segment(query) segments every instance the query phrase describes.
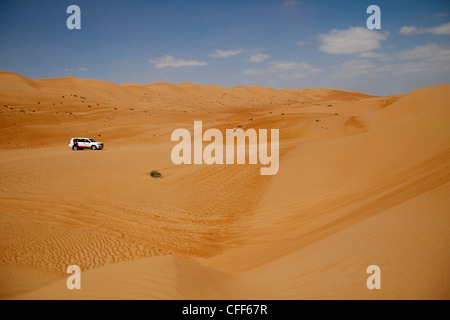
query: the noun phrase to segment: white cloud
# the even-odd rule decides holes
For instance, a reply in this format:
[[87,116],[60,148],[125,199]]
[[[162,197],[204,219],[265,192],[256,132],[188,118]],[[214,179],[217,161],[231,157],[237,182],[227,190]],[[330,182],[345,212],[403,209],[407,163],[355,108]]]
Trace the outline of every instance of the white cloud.
[[422,75],[422,76],[426,74],[437,75],[440,73],[445,71],[448,72],[449,70],[448,64],[446,65],[442,65],[442,68],[434,63],[427,61],[420,61],[418,62],[412,62],[404,63],[398,66],[393,70],[393,74],[409,74]]
[[416,33],[417,33],[418,29],[417,27],[411,26],[405,26],[400,29],[399,33],[405,35],[412,35]]
[[308,64],[303,62],[281,61],[275,61],[270,63],[268,67],[264,69],[248,69],[243,71],[243,75],[251,75],[272,74],[276,74],[280,78],[301,78],[323,71]]
[[380,71],[378,67],[371,61],[367,60],[349,60],[351,61],[346,61],[342,63],[337,67],[332,75],[333,78],[340,78],[353,77],[362,75],[375,72]]
[[[380,61],[397,59],[395,63],[379,65],[376,65],[373,61],[365,59],[358,59],[343,62],[336,66],[332,67],[331,78],[347,78],[377,73],[387,76],[394,75],[414,75],[438,77],[449,73],[450,69],[450,46],[445,46],[433,43],[412,48],[394,53],[386,59],[380,59]],[[370,52],[367,54],[361,54],[360,57],[364,56],[369,57],[376,53]]]
[[80,71],[84,72],[87,71],[87,68],[81,67],[77,67],[79,68],[74,69],[76,68],[64,68],[64,71],[67,73],[71,73],[75,71]]
[[365,52],[358,55],[358,57],[365,58],[376,58],[380,60],[389,60],[391,59],[388,54],[377,52],[368,51],[370,52]]
[[243,52],[243,50],[242,49],[234,50],[227,50],[225,51],[217,49],[216,48],[215,52],[209,55],[210,57],[219,58],[226,58],[232,56],[237,55]]
[[158,68],[173,67],[171,68],[188,67],[199,66],[203,66],[207,65],[207,63],[203,61],[191,60],[177,59],[172,56],[168,55],[164,56],[166,57],[154,58],[149,61],[153,64]]
[[400,60],[412,60],[399,65],[397,67],[394,71],[395,74],[417,74],[422,75],[426,74],[433,75],[438,75],[444,73],[448,73],[450,70],[450,47],[436,44],[426,44],[428,45],[419,46],[398,52],[396,56]]
[[283,4],[283,6],[294,6],[298,4],[296,1],[292,0],[287,0],[289,1],[284,1]]
[[272,73],[273,71],[274,70],[266,69],[247,69],[242,72],[243,75],[258,75]]
[[299,63],[298,62],[286,61],[276,61],[278,62],[273,62],[270,66],[270,68],[277,70],[297,70],[301,69],[303,70],[309,68],[309,65],[303,62]]
[[417,46],[411,49],[404,50],[397,53],[397,57],[401,60],[405,60],[420,59],[430,61],[446,61],[450,62],[450,48],[437,44],[429,44],[421,46]]
[[261,53],[256,53],[258,54],[251,55],[249,59],[250,63],[251,62],[257,63],[262,62],[270,58],[270,55]]
[[319,34],[319,39],[322,43],[318,50],[332,54],[359,54],[371,51],[380,47],[381,45],[379,41],[386,40],[388,36],[387,32],[381,32],[360,27],[351,27],[350,29],[344,30],[333,30],[327,34]]
[[403,35],[409,36],[417,34],[423,34],[444,35],[450,35],[450,22],[435,27],[427,28],[420,28],[413,26],[405,26],[400,29],[399,33]]

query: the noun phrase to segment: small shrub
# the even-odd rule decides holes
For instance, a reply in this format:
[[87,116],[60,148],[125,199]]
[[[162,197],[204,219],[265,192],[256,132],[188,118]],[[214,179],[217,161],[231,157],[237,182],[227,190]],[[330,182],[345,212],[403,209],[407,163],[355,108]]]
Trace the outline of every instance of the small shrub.
[[154,178],[160,178],[162,177],[161,173],[155,170],[154,170],[150,172],[149,175]]
[[320,119],[316,119],[315,122],[320,122],[321,120]]

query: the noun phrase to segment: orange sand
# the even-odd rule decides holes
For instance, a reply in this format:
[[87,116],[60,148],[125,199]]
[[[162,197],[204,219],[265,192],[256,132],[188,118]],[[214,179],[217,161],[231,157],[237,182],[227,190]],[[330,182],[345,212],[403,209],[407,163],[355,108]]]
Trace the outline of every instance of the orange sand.
[[[0,72],[0,293],[2,299],[318,299],[450,299],[450,129],[450,85],[425,88],[403,95],[375,97],[356,92],[323,89],[279,90],[257,87],[224,88],[186,83],[176,85],[167,83],[118,85],[109,82],[71,78],[34,80],[10,72]],[[203,121],[203,128],[278,128],[280,132],[280,170],[276,176],[260,176],[259,165],[173,165],[170,156],[172,131],[178,127],[192,130],[194,120]],[[103,151],[72,151],[67,146],[71,137],[89,137],[106,143]],[[66,268],[73,263],[82,268],[82,290],[66,289]],[[382,290],[368,290],[366,268],[372,264],[380,265],[382,274]],[[163,174],[162,179],[153,179],[147,175],[153,169]]]

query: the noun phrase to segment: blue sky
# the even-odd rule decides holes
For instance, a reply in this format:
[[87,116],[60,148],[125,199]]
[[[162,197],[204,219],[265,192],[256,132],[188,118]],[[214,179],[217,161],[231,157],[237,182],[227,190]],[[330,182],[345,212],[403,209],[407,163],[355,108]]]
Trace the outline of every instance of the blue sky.
[[[82,0],[36,1],[10,0],[0,2],[0,70],[12,71],[31,78],[52,78],[69,76],[110,81],[118,83],[189,82],[224,86],[247,85],[269,86],[275,88],[302,88],[321,87],[354,90],[377,95],[405,93],[421,87],[450,82],[450,4],[449,0],[407,1],[335,1],[260,0],[158,1],[110,1]],[[381,30],[370,30],[366,28],[367,6],[375,4],[381,8]],[[81,30],[70,30],[66,28],[67,8],[72,3],[81,8]]]

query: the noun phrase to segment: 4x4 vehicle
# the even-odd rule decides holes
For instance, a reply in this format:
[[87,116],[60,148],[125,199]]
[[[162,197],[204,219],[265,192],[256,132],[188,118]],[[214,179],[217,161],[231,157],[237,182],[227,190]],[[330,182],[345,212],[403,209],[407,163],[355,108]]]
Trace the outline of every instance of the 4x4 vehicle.
[[72,138],[68,146],[74,150],[80,150],[89,148],[93,150],[99,150],[103,149],[104,145],[102,142],[98,142],[93,139],[87,138]]

